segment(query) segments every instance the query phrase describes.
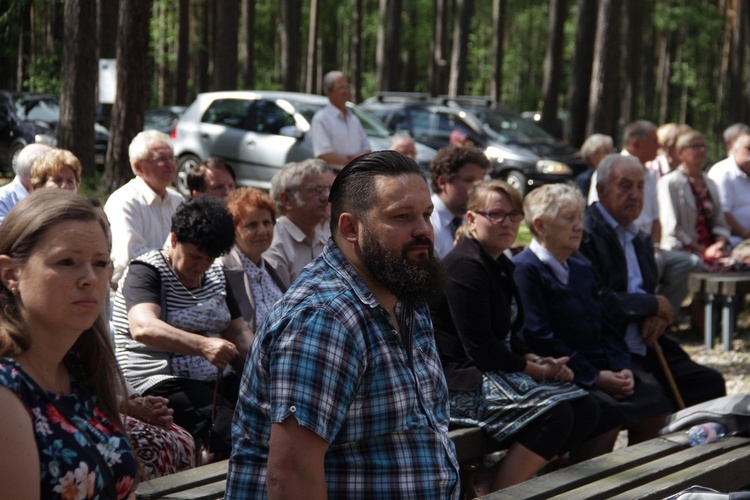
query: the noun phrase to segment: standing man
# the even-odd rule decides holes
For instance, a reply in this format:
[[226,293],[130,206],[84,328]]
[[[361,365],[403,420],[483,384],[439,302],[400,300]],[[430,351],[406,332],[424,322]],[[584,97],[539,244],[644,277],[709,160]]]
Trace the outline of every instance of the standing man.
[[641,163],[633,156],[609,155],[602,160],[596,172],[599,202],[588,207],[584,215],[584,234],[580,250],[591,263],[599,276],[602,296],[608,313],[606,320],[612,322],[612,328],[622,336],[631,352],[634,367],[650,373],[660,382],[668,396],[672,397],[667,380],[652,343],[658,341],[686,405],[689,406],[725,395],[724,378],[716,371],[693,362],[677,343],[662,335],[672,322],[673,308],[667,297],[655,293],[658,275],[650,238],[634,224],[644,205],[645,172]]
[[370,151],[369,139],[357,117],[345,106],[350,97],[350,89],[348,78],[341,71],[331,71],[324,76],[323,85],[324,91],[329,100],[329,104],[314,114],[311,127],[314,156],[330,164],[344,166],[354,159]]
[[323,253],[283,297],[259,331],[244,375],[233,427],[233,449],[227,481],[227,498],[397,498],[458,499],[458,468],[454,448],[448,436],[448,396],[424,296],[439,285],[439,264],[432,253],[432,228],[428,220],[432,207],[429,191],[417,164],[390,150],[359,157],[338,175],[331,191],[332,235]]
[[732,232],[731,241],[732,246],[736,246],[743,240],[750,238],[750,132],[745,132],[735,139],[729,157],[715,164],[708,173],[708,177],[716,183],[719,193],[722,210],[726,220]]
[[136,177],[112,193],[104,207],[105,212],[109,220],[112,233],[112,258],[114,271],[111,285],[115,288],[130,260],[152,250],[162,248],[171,229],[172,216],[183,199],[178,193],[168,188],[177,178],[177,170],[171,140],[167,134],[154,130],[147,130],[136,135],[129,147],[129,157],[132,170]]
[[456,230],[464,221],[468,199],[468,192],[472,184],[483,179],[490,167],[489,161],[484,153],[478,148],[468,147],[448,146],[438,151],[430,166],[431,183],[433,192],[432,199],[435,208],[430,218],[434,231],[435,253],[438,258],[442,258],[453,249]]
[[23,148],[16,159],[15,166],[16,175],[12,181],[6,185],[0,188],[0,224],[4,219],[11,208],[29,194],[31,187],[31,168],[35,160],[53,149],[47,145],[36,143],[32,143]]
[[281,215],[276,221],[272,245],[263,255],[277,273],[287,288],[296,280],[303,268],[322,252],[327,239],[324,231],[320,224],[327,216],[327,205],[330,188],[325,176],[326,164],[320,160],[311,159],[296,163],[288,163],[273,177],[270,194],[276,204],[278,211]]

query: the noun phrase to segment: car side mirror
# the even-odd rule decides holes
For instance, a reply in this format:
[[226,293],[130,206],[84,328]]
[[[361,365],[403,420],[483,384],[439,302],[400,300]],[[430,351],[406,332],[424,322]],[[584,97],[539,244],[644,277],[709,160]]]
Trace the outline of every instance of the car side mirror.
[[304,137],[304,132],[296,126],[292,125],[290,126],[286,126],[282,127],[279,131],[279,135],[295,138],[299,140]]

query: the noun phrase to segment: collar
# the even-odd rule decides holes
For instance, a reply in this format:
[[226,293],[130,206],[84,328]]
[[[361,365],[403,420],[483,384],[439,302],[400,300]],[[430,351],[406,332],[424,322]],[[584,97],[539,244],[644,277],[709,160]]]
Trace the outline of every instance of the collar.
[[330,238],[327,243],[321,255],[321,257],[333,271],[337,273],[341,278],[349,287],[361,303],[374,309],[381,306],[371,291],[335,242],[333,238]]
[[330,108],[330,113],[334,114],[335,117],[341,120],[347,120],[351,117],[352,113],[345,105],[345,111],[343,112],[338,108],[329,102],[327,105],[328,108]]
[[440,228],[447,228],[450,223],[453,219],[455,217],[452,212],[442,200],[437,193],[433,193],[432,199],[434,210],[437,214],[437,217],[440,223]]
[[137,176],[133,180],[133,185],[136,191],[146,200],[149,205],[153,204],[156,201],[163,201],[162,197],[157,194],[141,177]]
[[633,223],[626,227],[620,225],[606,210],[599,202],[594,204],[594,205],[610,227],[616,231],[621,230],[631,235],[630,239],[634,238],[637,234],[638,230]]
[[[301,229],[286,216],[281,216],[277,219],[276,223],[281,225],[297,243],[305,243],[306,235]],[[323,231],[320,225],[317,225],[314,232],[313,239],[310,243],[310,246],[325,242]]]
[[528,249],[533,252],[542,263],[548,266],[557,279],[564,284],[568,284],[569,280],[569,269],[566,263],[561,263],[544,247],[535,239],[532,239]]

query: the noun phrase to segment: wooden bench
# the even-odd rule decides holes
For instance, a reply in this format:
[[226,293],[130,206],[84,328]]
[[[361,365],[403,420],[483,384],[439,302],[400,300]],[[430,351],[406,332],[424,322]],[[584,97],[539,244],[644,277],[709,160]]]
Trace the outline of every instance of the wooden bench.
[[662,499],[694,485],[698,485],[724,492],[736,491],[750,485],[750,438],[731,437],[697,447],[688,447],[685,431],[658,438],[543,475],[515,486],[484,496],[483,500],[530,499]]
[[[199,467],[142,483],[137,489],[136,497],[143,500],[160,499],[181,499],[206,500],[223,498],[226,485],[226,480],[228,469],[228,460]],[[471,464],[485,456],[500,449],[499,445],[479,428],[465,428],[452,430],[449,434],[456,448],[458,460],[462,467],[462,480]]]
[[735,323],[735,312],[734,303],[737,299],[742,300],[746,294],[750,293],[750,273],[744,272],[740,273],[692,273],[689,278],[688,287],[692,293],[702,295],[705,299],[704,334],[704,340],[706,347],[713,348],[713,339],[716,333],[716,327],[719,318],[714,318],[714,301],[719,300],[722,305],[721,319],[723,348],[726,352],[731,349],[731,338]]

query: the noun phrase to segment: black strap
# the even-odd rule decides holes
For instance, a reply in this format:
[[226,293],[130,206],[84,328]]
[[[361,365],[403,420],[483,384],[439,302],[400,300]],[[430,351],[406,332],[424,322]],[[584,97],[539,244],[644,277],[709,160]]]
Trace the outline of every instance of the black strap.
[[46,391],[42,390],[43,394],[46,398],[56,409],[63,416],[78,429],[81,434],[91,446],[93,450],[95,459],[103,477],[108,499],[118,499],[116,484],[110,468],[99,452],[97,447],[97,443],[93,440],[88,431],[84,428],[62,408],[56,402]]

